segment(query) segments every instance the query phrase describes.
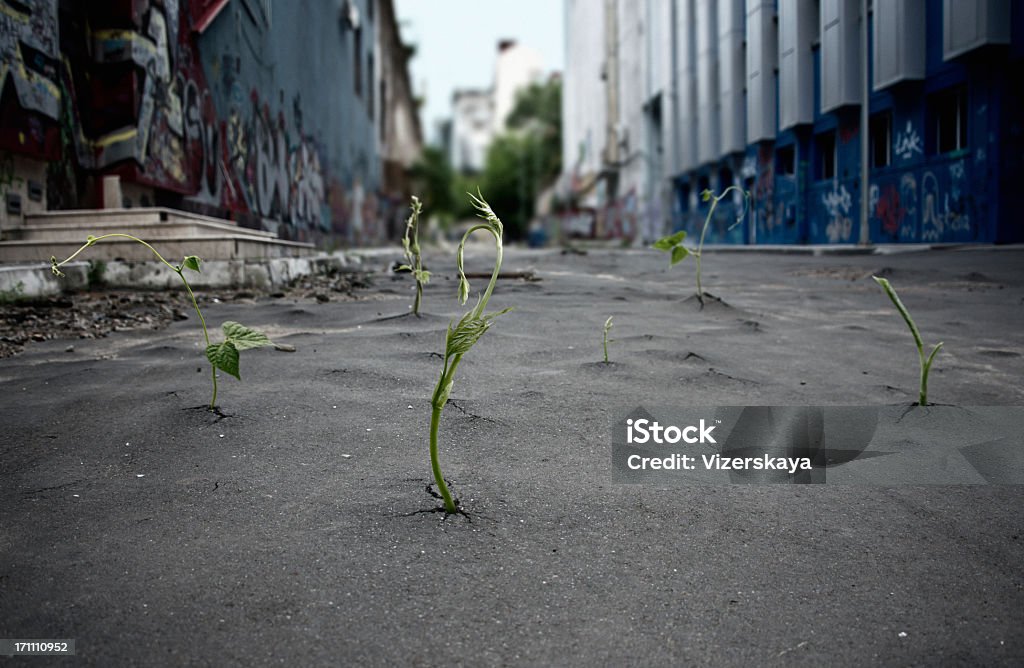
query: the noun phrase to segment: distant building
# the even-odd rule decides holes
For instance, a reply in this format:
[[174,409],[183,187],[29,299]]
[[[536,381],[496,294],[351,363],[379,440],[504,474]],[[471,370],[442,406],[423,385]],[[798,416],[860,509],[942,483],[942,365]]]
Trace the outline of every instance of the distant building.
[[454,91],[452,102],[452,119],[449,143],[451,163],[456,170],[464,172],[477,172],[483,169],[486,161],[486,152],[494,137],[505,131],[508,115],[514,107],[517,94],[531,84],[541,82],[543,78],[542,62],[539,53],[512,40],[501,40],[498,44],[493,86],[488,89],[467,89]]
[[464,89],[454,91],[452,98],[452,116],[450,146],[450,160],[454,169],[463,172],[478,172],[483,169],[486,157],[486,151],[494,135],[493,121],[494,113],[492,90],[478,90]]
[[[281,238],[316,241],[332,237],[366,243],[388,236],[391,211],[407,193],[400,173],[412,163],[421,143],[415,105],[408,86],[407,63],[411,53],[400,39],[391,0],[345,0],[297,5],[266,0],[177,0],[173,2],[73,2],[34,0],[30,2],[6,2],[0,15],[3,86],[0,96],[0,147],[8,165],[0,229],[3,238],[33,211],[82,208],[164,206],[233,219],[244,225],[276,232]],[[119,175],[123,201],[103,201],[102,177]]]
[[[563,101],[563,196],[577,205],[565,218],[577,233],[646,240],[674,229],[699,230],[708,209],[698,194],[737,185],[753,193],[753,209],[740,225],[732,228],[742,200],[731,198],[718,207],[708,240],[741,243],[857,243],[861,238],[859,211],[861,197],[868,197],[869,242],[1024,242],[1024,228],[1016,214],[1024,203],[1024,190],[1015,183],[1024,165],[1024,91],[1018,82],[1024,51],[1024,4],[1000,0],[912,0],[869,2],[869,52],[860,51],[860,0],[566,0],[567,56]],[[861,66],[867,60],[870,85],[868,133],[860,127]],[[860,150],[865,134],[869,150],[869,183],[862,188]]]

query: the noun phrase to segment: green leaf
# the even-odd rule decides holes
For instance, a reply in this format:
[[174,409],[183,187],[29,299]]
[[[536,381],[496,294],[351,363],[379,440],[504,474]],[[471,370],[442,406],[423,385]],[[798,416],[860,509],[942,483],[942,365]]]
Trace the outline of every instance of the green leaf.
[[198,256],[190,255],[185,257],[181,266],[182,269],[189,269],[196,272],[200,272],[200,266],[201,260]]
[[674,265],[683,260],[689,255],[689,251],[684,246],[680,245],[672,248],[672,254],[671,261],[670,265]]
[[414,272],[415,280],[424,285],[429,283],[430,277],[430,272],[426,270],[419,270]]
[[468,280],[464,277],[466,276],[460,272],[459,297],[459,303],[464,305],[468,299],[470,288]]
[[259,347],[273,345],[272,341],[263,333],[232,321],[225,321],[222,326],[226,339],[233,344],[238,351]]
[[653,248],[664,251],[668,251],[682,242],[686,235],[686,231],[681,231],[663,238],[654,243]]
[[217,344],[208,346],[206,350],[206,356],[213,366],[235,377],[240,380],[239,363],[239,351],[232,342],[230,340]]
[[[466,353],[480,338],[486,332],[490,325],[490,318],[472,317],[472,312],[466,314],[463,318],[453,329],[450,325],[446,339],[446,359]],[[491,317],[496,317],[497,313]]]
[[399,271],[413,271],[413,267],[407,264],[404,264],[397,267],[398,272]]

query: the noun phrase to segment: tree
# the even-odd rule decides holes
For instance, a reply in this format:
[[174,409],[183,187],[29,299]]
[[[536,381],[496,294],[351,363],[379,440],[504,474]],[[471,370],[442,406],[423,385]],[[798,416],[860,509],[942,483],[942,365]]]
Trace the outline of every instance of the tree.
[[507,119],[508,131],[495,138],[488,151],[484,170],[481,176],[482,188],[495,210],[501,212],[511,238],[523,238],[533,214],[535,201],[539,193],[556,180],[561,170],[561,85],[559,80],[550,80],[543,84],[533,84],[519,93],[517,100]]

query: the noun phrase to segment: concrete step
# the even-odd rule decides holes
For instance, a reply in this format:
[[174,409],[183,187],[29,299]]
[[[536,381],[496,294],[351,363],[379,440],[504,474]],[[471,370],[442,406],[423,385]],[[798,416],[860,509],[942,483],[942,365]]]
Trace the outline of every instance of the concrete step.
[[[164,237],[147,239],[167,261],[177,265],[185,255],[196,255],[205,260],[260,259],[309,256],[315,252],[315,247],[311,244],[253,236],[242,233],[217,235]],[[51,255],[61,260],[68,257],[82,246],[86,233],[76,240],[41,241],[35,240],[0,241],[0,263],[49,262]],[[78,258],[84,260],[98,260],[149,261],[154,259],[153,253],[142,245],[127,239],[116,238],[102,241],[83,252]]]
[[114,228],[167,225],[184,225],[193,224],[198,232],[209,231],[222,233],[232,231],[269,238],[276,238],[275,234],[271,232],[241,228],[233,221],[205,216],[189,212],[164,208],[137,208],[133,209],[70,210],[52,211],[26,214],[24,226],[10,229],[23,234],[31,234],[31,230],[40,229],[50,230],[59,229],[70,229],[85,230],[85,235],[92,234],[99,237],[99,232],[90,231],[94,228],[110,230]]
[[[166,208],[121,209],[52,211],[25,215],[25,225],[4,230],[0,246],[0,262],[48,262],[52,255],[62,260],[81,247],[89,235],[98,236],[115,233],[130,234],[152,244],[169,262],[178,263],[186,255],[196,255],[205,260],[259,259],[309,256],[316,251],[312,244],[279,240],[274,233],[240,227],[234,222]],[[78,257],[108,261],[118,259],[131,262],[153,260],[152,252],[130,239],[116,237],[99,242]]]

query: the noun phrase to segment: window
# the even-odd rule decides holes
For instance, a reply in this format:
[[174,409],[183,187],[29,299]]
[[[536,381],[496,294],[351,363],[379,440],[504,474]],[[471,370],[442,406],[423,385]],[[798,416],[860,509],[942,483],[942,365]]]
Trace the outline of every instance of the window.
[[776,173],[780,175],[795,175],[795,145],[791,144],[776,149]]
[[729,187],[734,185],[734,179],[733,172],[729,167],[724,167],[719,172],[719,194]]
[[836,176],[836,138],[834,130],[817,136],[815,140],[816,152],[817,152],[816,159],[815,176],[816,180],[821,180],[834,179]]
[[362,41],[361,28],[358,27],[353,30],[354,36],[354,51],[353,55],[354,75],[354,89],[357,97],[361,97],[362,93]]
[[872,116],[869,123],[871,168],[878,168],[886,167],[891,163],[892,129],[892,115],[890,111]]
[[929,109],[931,113],[931,148],[930,153],[946,153],[966,148],[967,142],[967,125],[966,92],[963,86],[934,95],[930,100]]

